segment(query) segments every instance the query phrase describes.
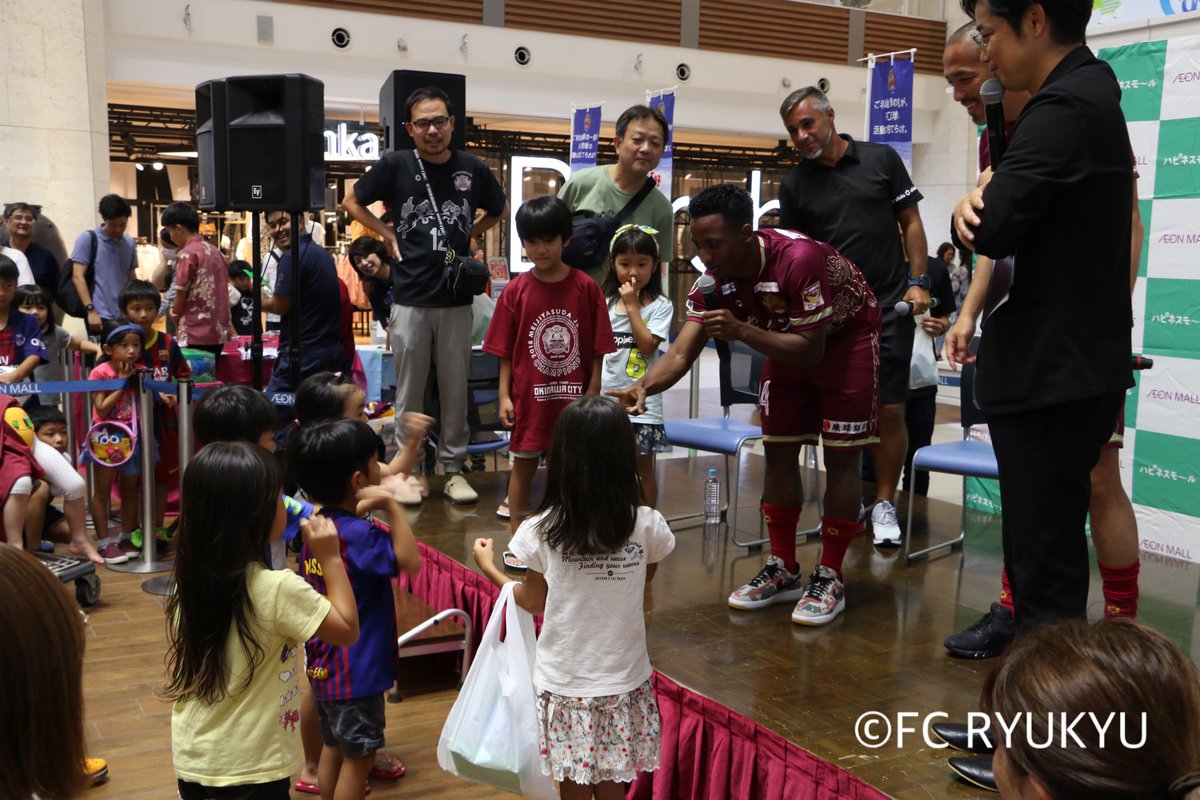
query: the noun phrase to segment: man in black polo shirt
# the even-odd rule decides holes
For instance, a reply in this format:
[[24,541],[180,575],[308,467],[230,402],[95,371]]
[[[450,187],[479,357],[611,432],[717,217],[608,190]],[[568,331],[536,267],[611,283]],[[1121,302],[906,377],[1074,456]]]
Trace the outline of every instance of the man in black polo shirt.
[[[266,226],[276,245],[283,251],[276,275],[276,281],[271,293],[263,292],[262,310],[282,316],[278,352],[267,391],[272,392],[296,391],[297,385],[292,382],[289,348],[291,334],[290,314],[300,312],[299,348],[300,380],[321,371],[338,371],[342,362],[342,345],[339,337],[340,297],[336,268],[329,253],[306,233],[300,238],[299,291],[292,286],[291,216],[283,211],[271,211],[266,213]],[[299,294],[299,309],[293,308],[293,300]],[[285,409],[281,415],[291,420],[290,410]]]
[[875,545],[898,546],[902,537],[894,504],[907,446],[905,412],[914,329],[912,317],[899,315],[892,309],[901,298],[909,302],[915,315],[929,308],[926,237],[917,207],[921,197],[898,154],[888,145],[856,141],[835,129],[835,113],[824,93],[815,87],[805,87],[787,96],[779,112],[802,161],[784,178],[779,195],[781,226],[829,243],[858,267],[876,296],[884,315],[879,368],[880,405],[879,444],[874,456],[877,492],[871,515]]
[[[342,203],[351,216],[380,235],[400,262],[392,267],[393,305],[389,328],[397,373],[396,419],[406,411],[423,410],[426,384],[431,362],[436,368],[440,409],[439,457],[447,477],[442,493],[454,503],[474,503],[478,495],[461,474],[470,434],[467,417],[472,325],[472,296],[447,290],[443,269],[448,251],[470,256],[470,237],[480,235],[500,221],[506,205],[505,194],[488,166],[477,157],[448,147],[455,120],[448,96],[438,88],[421,88],[407,97],[408,129],[417,149],[389,152],[363,176]],[[393,225],[386,224],[366,207],[377,200],[387,204]],[[404,432],[397,425],[397,443],[403,445]]]
[[1014,257],[1013,281],[1006,301],[989,315],[979,348],[976,395],[987,417],[1000,472],[1004,553],[1019,628],[1085,615],[1089,574],[1085,522],[1089,502],[1090,474],[1112,432],[1127,388],[1132,385],[1129,274],[1133,194],[1130,176],[1132,152],[1120,103],[1120,89],[1112,70],[1083,45],[1092,5],[1086,0],[1016,0],[997,10],[986,0],[962,0],[963,9],[974,21],[984,63],[1009,90],[1031,92],[998,168],[982,173],[978,187],[960,200],[953,214],[954,233],[962,244],[992,258]]

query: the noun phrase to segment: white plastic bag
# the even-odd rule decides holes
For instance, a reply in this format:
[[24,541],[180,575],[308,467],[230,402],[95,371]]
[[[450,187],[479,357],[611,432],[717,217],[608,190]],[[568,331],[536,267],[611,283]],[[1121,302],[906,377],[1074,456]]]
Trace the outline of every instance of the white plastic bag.
[[913,348],[910,366],[909,389],[915,389],[935,385],[938,377],[936,360],[933,339],[926,333],[921,324],[923,320],[929,317],[928,312],[914,318],[916,328],[914,334]]
[[[449,714],[438,743],[438,763],[444,770],[470,780],[491,785],[534,800],[555,800],[558,796],[552,779],[542,774],[538,726],[532,675],[535,653],[535,636],[532,616],[518,607],[512,596],[516,583],[508,583],[502,589],[459,695]],[[505,641],[500,640],[502,624],[506,632]]]

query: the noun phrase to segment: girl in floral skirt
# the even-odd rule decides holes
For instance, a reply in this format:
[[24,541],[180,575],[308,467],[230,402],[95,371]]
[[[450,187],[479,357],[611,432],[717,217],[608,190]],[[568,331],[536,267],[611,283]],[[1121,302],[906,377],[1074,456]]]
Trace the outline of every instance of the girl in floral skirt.
[[[543,771],[559,782],[563,800],[615,800],[624,796],[624,786],[640,772],[656,770],[659,763],[660,720],[653,692],[643,616],[643,592],[658,564],[674,548],[675,539],[659,512],[639,504],[640,491],[633,432],[626,414],[617,404],[603,397],[582,397],[560,414],[548,458],[545,496],[539,512],[521,524],[508,546],[529,568],[513,595],[520,608],[544,615],[534,672]],[[511,580],[496,566],[492,539],[476,539],[473,553],[483,573],[500,586]]]

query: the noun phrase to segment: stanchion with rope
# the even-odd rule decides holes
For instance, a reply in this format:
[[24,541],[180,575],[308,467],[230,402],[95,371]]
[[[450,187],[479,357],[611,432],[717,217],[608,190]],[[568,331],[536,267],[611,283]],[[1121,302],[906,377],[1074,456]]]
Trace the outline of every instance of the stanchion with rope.
[[[177,413],[179,425],[179,479],[182,487],[183,477],[194,449],[191,421],[191,402],[193,383],[190,378],[180,380],[176,385],[166,384],[177,395]],[[159,596],[169,596],[175,592],[175,581],[173,571],[169,574],[148,579],[142,583],[142,589],[147,593]],[[155,391],[162,387],[156,383],[151,386]]]
[[156,559],[156,538],[154,524],[155,467],[154,459],[153,396],[147,384],[150,371],[143,369],[137,372],[137,395],[139,423],[138,437],[142,464],[142,484],[141,525],[144,533],[141,558],[123,563],[106,565],[112,571],[140,574],[167,572],[173,568],[172,564]]

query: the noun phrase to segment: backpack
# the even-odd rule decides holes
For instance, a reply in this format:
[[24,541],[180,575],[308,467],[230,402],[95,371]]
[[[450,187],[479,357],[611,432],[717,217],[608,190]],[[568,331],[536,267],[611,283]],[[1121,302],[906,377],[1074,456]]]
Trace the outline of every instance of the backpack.
[[[74,270],[74,261],[68,256],[60,270],[56,295],[56,302],[68,316],[87,319],[87,312],[84,304],[79,296],[73,280]],[[94,230],[89,230],[90,244],[90,258],[85,273],[85,280],[90,293],[94,292],[95,278],[95,262],[97,254],[98,240]]]
[[591,269],[601,266],[608,258],[611,241],[617,230],[655,187],[654,179],[648,177],[645,184],[641,188],[614,217],[606,219],[586,210],[576,211],[574,215],[571,238],[562,254],[562,261],[572,267],[583,269]]

